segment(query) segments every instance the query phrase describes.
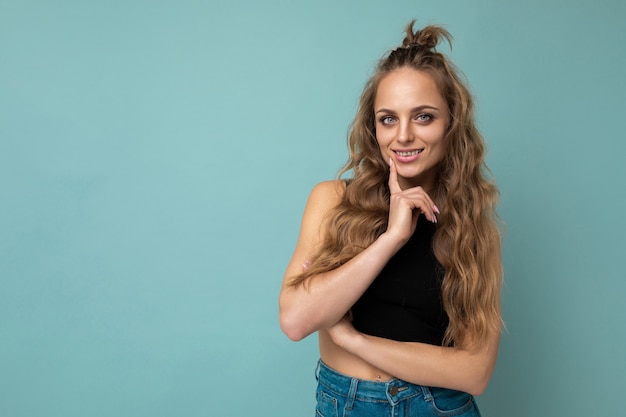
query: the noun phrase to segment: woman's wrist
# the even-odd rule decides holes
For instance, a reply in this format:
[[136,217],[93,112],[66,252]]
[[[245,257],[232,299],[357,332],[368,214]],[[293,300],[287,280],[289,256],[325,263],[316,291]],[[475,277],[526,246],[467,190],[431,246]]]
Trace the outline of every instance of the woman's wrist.
[[347,335],[343,340],[343,344],[342,348],[351,353],[356,355],[362,348],[362,347],[365,342],[365,335],[355,330]]
[[382,245],[390,248],[393,255],[407,242],[388,231],[385,231],[378,237],[377,242]]

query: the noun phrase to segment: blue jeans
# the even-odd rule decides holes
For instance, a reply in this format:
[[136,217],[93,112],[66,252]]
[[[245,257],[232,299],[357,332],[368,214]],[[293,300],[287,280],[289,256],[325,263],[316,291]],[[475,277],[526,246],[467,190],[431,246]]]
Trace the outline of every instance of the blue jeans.
[[339,373],[328,367],[320,359],[316,372],[318,382],[317,395],[316,417],[406,417],[439,416],[480,417],[480,413],[472,396],[466,393],[449,389],[420,386],[397,379],[393,379],[389,381],[373,381],[354,378]]

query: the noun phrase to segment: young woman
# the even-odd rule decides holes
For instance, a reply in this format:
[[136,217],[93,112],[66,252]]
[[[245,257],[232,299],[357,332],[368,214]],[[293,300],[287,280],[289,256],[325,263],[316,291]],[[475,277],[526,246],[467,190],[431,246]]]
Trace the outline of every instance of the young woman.
[[373,77],[366,83],[349,136],[350,157],[340,176],[351,170],[353,178],[319,183],[311,192],[303,217],[299,240],[285,274],[279,301],[281,328],[291,340],[299,340],[314,332],[319,332],[320,361],[318,365],[317,416],[480,416],[473,397],[484,392],[495,366],[502,324],[500,305],[501,270],[500,237],[494,211],[498,193],[495,185],[485,177],[484,142],[474,123],[472,98],[452,63],[435,49],[440,40],[452,41],[449,33],[441,27],[429,26],[417,31],[411,21],[402,44],[381,60]]

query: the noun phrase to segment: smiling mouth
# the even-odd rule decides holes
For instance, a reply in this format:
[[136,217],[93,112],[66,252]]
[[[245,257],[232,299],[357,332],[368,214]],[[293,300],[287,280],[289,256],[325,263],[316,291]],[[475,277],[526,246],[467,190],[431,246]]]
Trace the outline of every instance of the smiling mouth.
[[416,155],[422,152],[425,149],[421,148],[423,149],[418,149],[410,151],[394,151],[398,156],[407,157]]

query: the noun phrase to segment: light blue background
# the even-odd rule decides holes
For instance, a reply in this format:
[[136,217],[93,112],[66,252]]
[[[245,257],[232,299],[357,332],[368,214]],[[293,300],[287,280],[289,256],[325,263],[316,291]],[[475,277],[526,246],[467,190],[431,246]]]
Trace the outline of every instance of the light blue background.
[[479,123],[489,146],[488,160],[502,191],[500,214],[506,223],[504,311],[509,331],[503,338],[498,366],[488,390],[479,400],[485,417],[578,416],[620,415],[626,387],[625,273],[626,241],[625,155],[626,85],[626,4],[622,1],[368,1],[86,1],[0,0],[0,417],[312,416],[316,337],[294,344],[281,334],[277,320],[277,297],[283,271],[294,247],[305,199],[314,183],[333,177],[346,156],[345,134],[353,116],[360,90],[378,58],[401,41],[403,26],[414,16],[421,23],[445,24],[456,38],[451,56],[465,72],[477,97]]

